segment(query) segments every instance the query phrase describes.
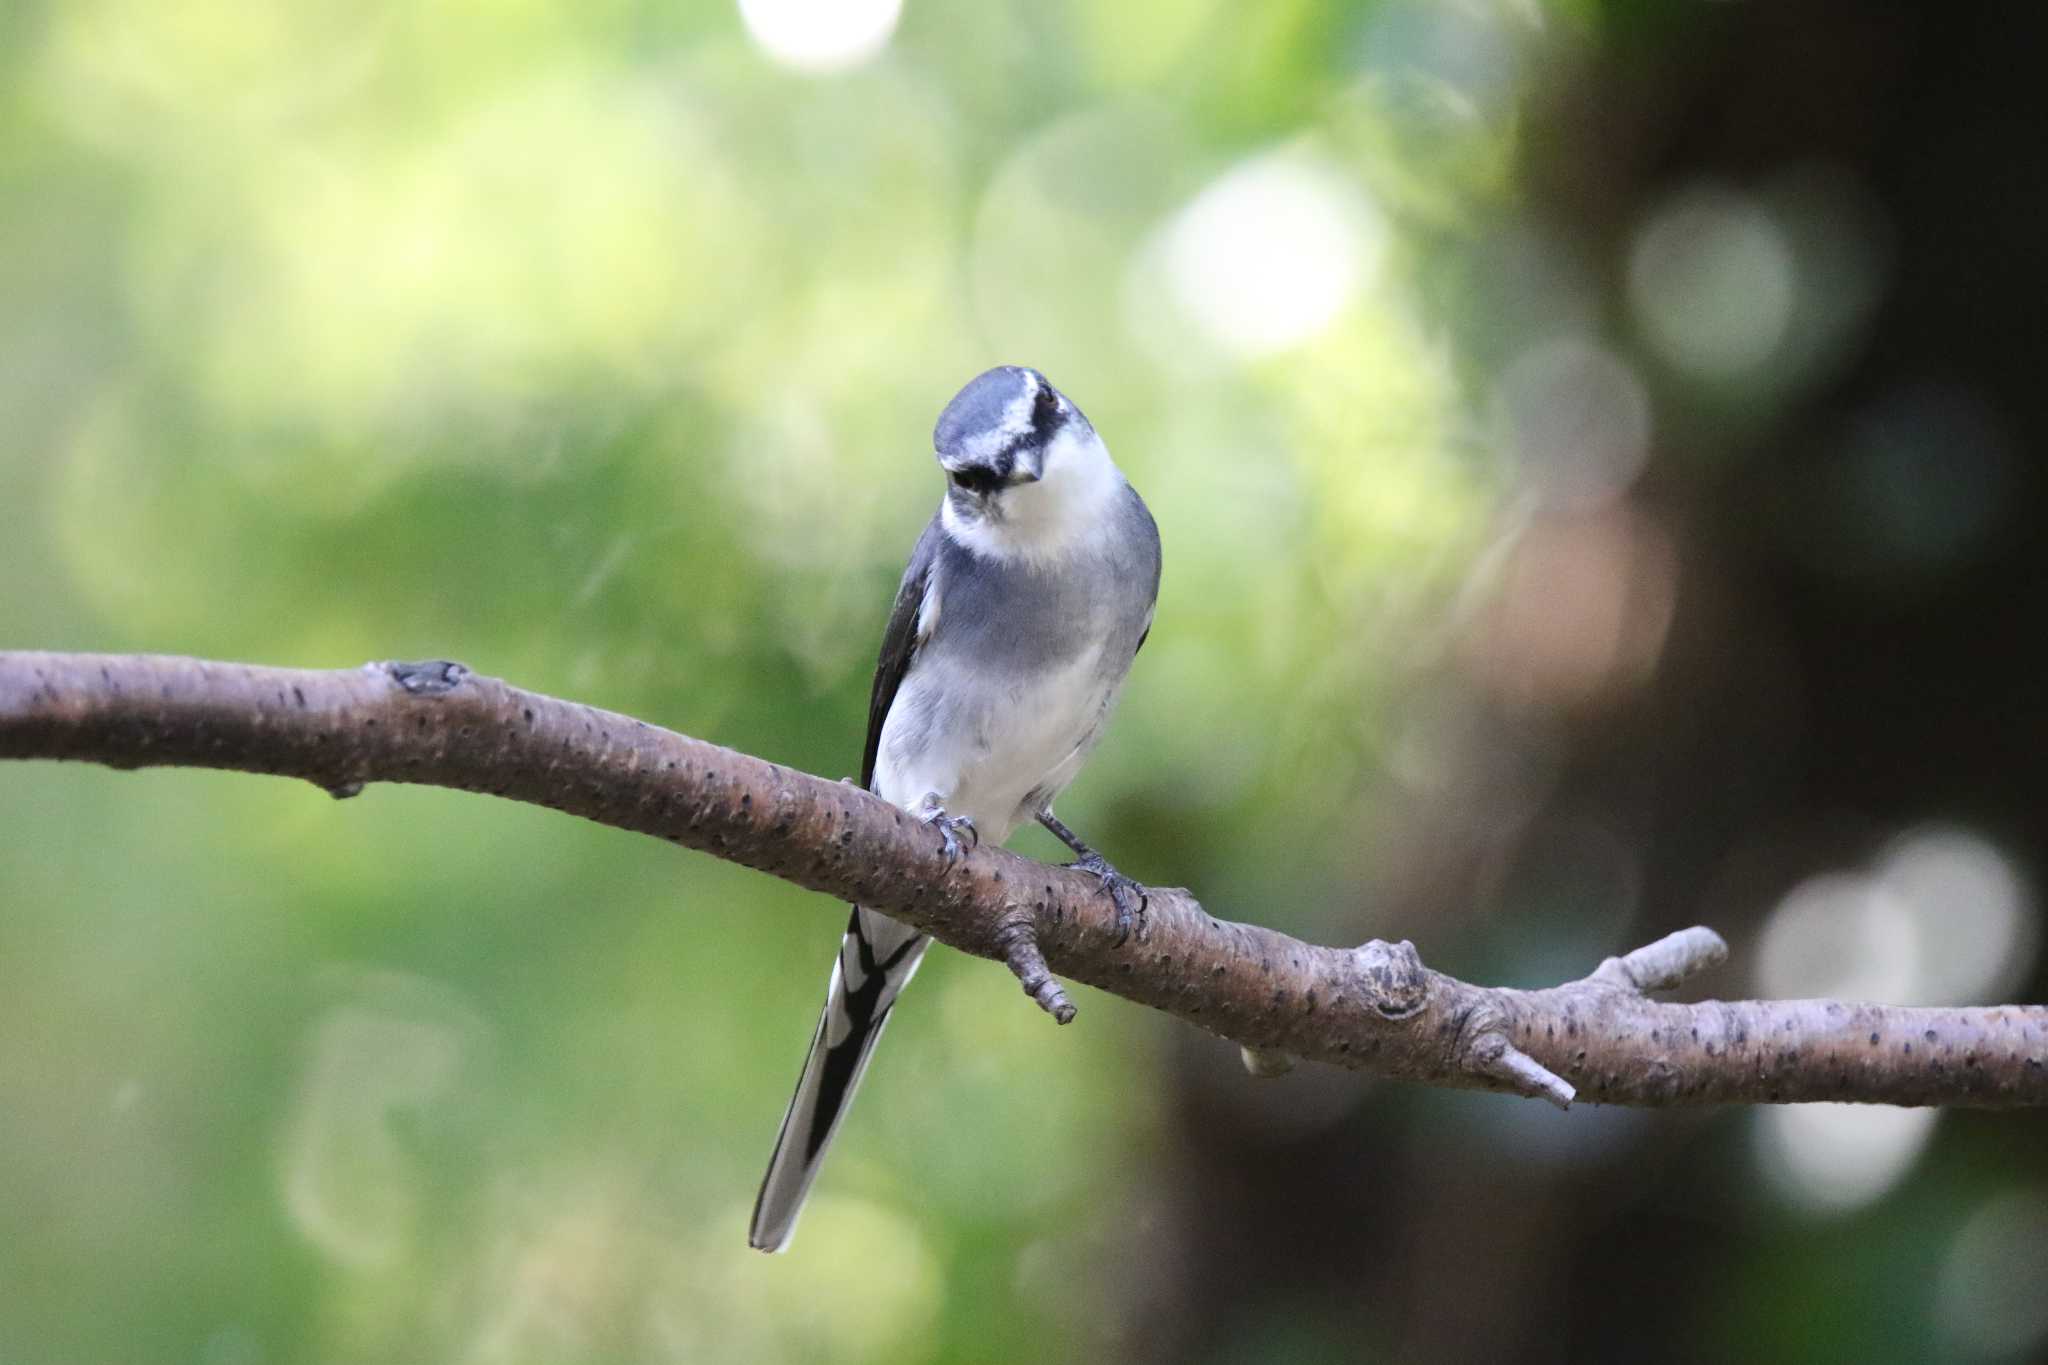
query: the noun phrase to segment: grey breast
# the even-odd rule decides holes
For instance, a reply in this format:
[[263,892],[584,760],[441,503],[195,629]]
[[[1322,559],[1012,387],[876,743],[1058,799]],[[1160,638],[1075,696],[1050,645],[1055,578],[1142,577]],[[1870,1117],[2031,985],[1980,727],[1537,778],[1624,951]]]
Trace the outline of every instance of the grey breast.
[[1120,676],[1127,667],[1157,592],[1160,550],[1155,526],[1139,495],[1126,485],[1114,513],[1069,555],[1040,564],[984,559],[947,538],[941,542],[935,567],[941,576],[942,606],[937,645],[1011,678],[1061,666],[1098,642],[1104,645],[1104,667]]

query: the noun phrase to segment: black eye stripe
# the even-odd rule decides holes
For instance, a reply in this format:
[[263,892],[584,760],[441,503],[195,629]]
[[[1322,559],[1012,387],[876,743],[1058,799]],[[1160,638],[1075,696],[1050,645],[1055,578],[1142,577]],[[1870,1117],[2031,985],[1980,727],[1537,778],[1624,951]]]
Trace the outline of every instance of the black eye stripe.
[[1002,481],[1001,476],[988,467],[976,465],[957,470],[948,471],[949,479],[955,487],[978,494],[986,494],[999,486]]
[[1028,431],[1011,439],[987,464],[979,463],[948,471],[948,477],[954,488],[984,497],[1008,484],[1022,454],[1042,451],[1065,424],[1068,416],[1056,391],[1042,382],[1035,393]]

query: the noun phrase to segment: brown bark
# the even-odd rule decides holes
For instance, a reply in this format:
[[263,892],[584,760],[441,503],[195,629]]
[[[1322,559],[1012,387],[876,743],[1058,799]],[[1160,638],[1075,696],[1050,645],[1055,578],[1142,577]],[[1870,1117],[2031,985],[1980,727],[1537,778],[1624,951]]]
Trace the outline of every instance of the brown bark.
[[372,782],[408,782],[487,792],[669,840],[892,915],[959,949],[1008,964],[1035,1000],[1064,1023],[1075,1012],[1051,971],[1167,1012],[1242,1045],[1255,1073],[1276,1074],[1290,1055],[1430,1084],[1637,1105],[1826,1100],[2001,1107],[2048,1105],[2048,1006],[1913,1008],[1816,1000],[1662,1003],[1647,996],[1721,960],[1726,948],[1709,930],[1692,928],[1604,964],[1585,979],[1537,992],[1475,986],[1427,969],[1408,942],[1345,949],[1312,945],[1260,927],[1215,919],[1185,890],[1152,888],[1140,933],[1120,941],[1111,905],[1093,877],[982,846],[949,863],[934,830],[846,782],[831,782],[595,708],[523,691],[451,663],[374,663],[352,671],[288,670],[169,657],[0,653],[0,758],[84,760],[116,767],[195,766],[299,777],[344,797]]

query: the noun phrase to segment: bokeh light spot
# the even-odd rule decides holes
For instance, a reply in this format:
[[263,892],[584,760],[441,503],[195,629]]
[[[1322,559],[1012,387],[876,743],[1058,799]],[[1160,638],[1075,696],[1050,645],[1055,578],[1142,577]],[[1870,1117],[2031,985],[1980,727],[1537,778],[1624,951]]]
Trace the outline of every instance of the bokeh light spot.
[[1843,1213],[1880,1198],[1906,1174],[1931,1137],[1941,1111],[1934,1109],[1848,1104],[1818,1103],[1764,1107],[1756,1113],[1758,1153],[1764,1170],[1776,1191],[1788,1202],[1815,1213]]
[[1303,154],[1282,151],[1244,162],[1205,188],[1167,227],[1164,243],[1166,274],[1179,307],[1210,340],[1240,355],[1257,356],[1294,346],[1321,333],[1377,272],[1387,233],[1379,214],[1358,186],[1322,161]]
[[1469,670],[1496,696],[1517,702],[1562,706],[1633,689],[1648,680],[1662,654],[1677,602],[1679,557],[1668,532],[1654,519],[1623,502],[1580,516],[1541,516],[1495,552],[1474,574],[1494,578],[1487,608],[1474,617],[1462,653]]
[[347,987],[357,998],[330,1008],[313,1029],[303,1078],[280,1153],[286,1209],[306,1240],[339,1263],[362,1269],[386,1266],[406,1250],[419,1197],[413,1159],[391,1122],[400,1111],[415,1111],[443,1094],[483,1035],[482,1023],[459,997],[433,981],[386,972],[358,972]]
[[1763,996],[1781,998],[1824,997],[1855,1001],[1904,1002],[1920,978],[1921,946],[1912,913],[1899,899],[1862,874],[1830,873],[1810,878],[1796,886],[1771,913],[1764,926],[1757,957],[1757,983]]
[[1651,423],[1649,399],[1633,369],[1612,352],[1582,337],[1563,337],[1527,349],[1511,363],[1500,381],[1498,401],[1505,438],[1526,484],[1537,498],[1549,505],[1582,506],[1610,499],[1630,485],[1647,460]]
[[1912,915],[1924,949],[1919,958],[1920,975],[1908,997],[1912,1003],[1945,1004],[1991,999],[2019,986],[2034,960],[2036,932],[2031,893],[2010,858],[1972,831],[1951,826],[1927,826],[1900,835],[1880,858],[1876,871],[1878,886]]
[[872,58],[886,46],[900,18],[901,0],[739,0],[739,12],[749,35],[770,58],[795,70],[819,74],[847,69]]
[[1663,358],[1702,379],[1723,379],[1749,372],[1770,358],[1784,337],[1792,313],[1796,281],[1794,255],[1783,232],[1760,204],[1725,188],[1705,186],[1686,189],[1654,211],[1633,245],[1628,272],[1629,296],[1638,321]]
[[1756,963],[1759,993],[1772,997],[1823,997],[1918,1005],[1956,1004],[1985,999],[2018,985],[2034,957],[2036,936],[2030,891],[2009,858],[1977,834],[1951,826],[1926,826],[1899,835],[1868,870],[1822,873],[1797,885],[1766,919]]

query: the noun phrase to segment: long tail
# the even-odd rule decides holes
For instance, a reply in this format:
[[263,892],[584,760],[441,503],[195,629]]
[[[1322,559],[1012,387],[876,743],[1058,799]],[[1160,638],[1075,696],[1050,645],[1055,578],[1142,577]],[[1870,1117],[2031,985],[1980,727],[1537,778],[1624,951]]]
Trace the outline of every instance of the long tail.
[[749,1234],[750,1246],[769,1252],[784,1251],[827,1148],[862,1077],[896,999],[916,971],[929,942],[927,937],[880,914],[855,906],[832,971],[828,997],[756,1203]]

